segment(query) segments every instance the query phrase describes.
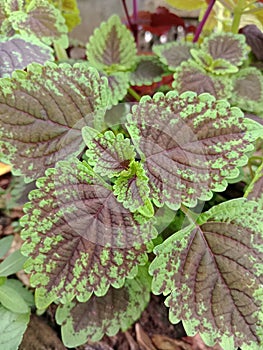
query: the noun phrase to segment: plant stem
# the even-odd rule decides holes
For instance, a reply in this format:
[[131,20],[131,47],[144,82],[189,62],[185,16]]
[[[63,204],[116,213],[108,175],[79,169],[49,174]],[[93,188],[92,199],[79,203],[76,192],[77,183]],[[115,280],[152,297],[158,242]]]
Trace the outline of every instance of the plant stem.
[[140,101],[141,97],[135,90],[130,87],[129,89],[128,87],[128,93],[133,97],[137,100],[135,101]]
[[238,33],[241,16],[242,16],[245,5],[245,0],[239,0],[237,3],[236,7],[234,9],[233,16],[234,14],[233,21],[231,29],[232,33],[236,34]]
[[189,220],[191,222],[195,224],[196,224],[197,219],[199,216],[199,214],[197,214],[192,211],[184,205],[182,203],[180,209],[182,211]]
[[61,46],[61,45],[56,42],[54,42],[54,49],[57,59],[57,60],[61,61],[59,60],[67,60],[68,58],[68,56],[66,50],[62,47]]
[[137,0],[133,0],[133,19],[134,23],[137,23],[137,17],[138,11],[137,4]]
[[196,30],[195,35],[193,41],[194,43],[198,41],[199,37],[206,22],[210,13],[211,12],[216,0],[210,0],[209,4],[205,13],[203,17]]
[[133,32],[133,25],[132,25],[128,11],[127,4],[126,5],[126,0],[122,0],[122,2],[124,10],[127,20],[129,26],[131,31]]
[[252,190],[253,190],[255,182],[257,182],[263,175],[263,160],[261,164],[258,168],[253,179],[247,188],[245,192],[244,196],[246,199]]

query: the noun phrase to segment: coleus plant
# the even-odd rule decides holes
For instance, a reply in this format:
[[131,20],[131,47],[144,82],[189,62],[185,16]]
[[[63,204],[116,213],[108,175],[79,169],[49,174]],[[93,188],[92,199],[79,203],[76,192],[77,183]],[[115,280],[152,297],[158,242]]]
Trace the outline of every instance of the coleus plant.
[[[87,45],[87,59],[73,64],[56,62],[65,55],[64,37],[65,19],[51,1],[5,1],[2,7],[2,51],[9,53],[2,58],[4,67],[0,84],[0,159],[12,165],[13,174],[23,176],[26,182],[36,181],[36,189],[29,193],[29,202],[24,206],[25,216],[21,219],[23,244],[22,253],[28,258],[23,268],[32,275],[30,281],[35,290],[35,304],[42,311],[53,302],[57,303],[56,320],[61,326],[64,345],[74,347],[89,341],[97,341],[105,334],[111,336],[133,324],[147,305],[151,292],[165,295],[171,322],[182,321],[188,335],[199,333],[207,345],[219,344],[225,349],[260,349],[263,343],[262,324],[262,268],[263,252],[262,159],[243,197],[211,205],[212,194],[224,191],[229,183],[239,181],[242,171],[263,136],[263,126],[243,114],[242,109],[262,115],[262,76],[259,69],[248,67],[248,48],[242,35],[229,33],[213,34],[200,44],[176,43],[154,48],[155,56],[137,56],[135,39],[118,17],[113,16],[96,30]],[[32,26],[30,33],[34,41],[25,39],[24,19],[31,15],[38,4],[44,7],[43,14],[60,13],[61,26],[55,16],[50,15],[51,33],[57,32],[57,36],[35,35]],[[131,106],[123,105],[126,113],[119,113],[120,102],[125,101],[127,93],[136,98],[140,98],[130,86],[156,83],[175,71],[173,87],[167,94],[160,92],[142,98]],[[12,11],[25,11],[20,22],[11,22]],[[255,82],[253,76],[258,78],[258,94],[248,96]],[[114,116],[110,123],[107,117],[109,109]],[[15,52],[18,59],[14,62],[9,59]],[[244,105],[240,96],[247,97]],[[195,77],[189,83],[187,76]]]

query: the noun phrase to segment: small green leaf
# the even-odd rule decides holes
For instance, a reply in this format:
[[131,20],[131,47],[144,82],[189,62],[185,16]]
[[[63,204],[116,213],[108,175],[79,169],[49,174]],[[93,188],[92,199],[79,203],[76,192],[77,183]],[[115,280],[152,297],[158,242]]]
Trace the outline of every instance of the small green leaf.
[[14,235],[11,235],[0,239],[0,258],[1,258],[7,253],[10,248],[14,237],[12,236]]
[[18,349],[18,347],[22,339],[24,333],[27,327],[30,317],[30,312],[22,314],[14,313],[1,306],[0,307],[0,348],[6,350],[14,350]]
[[0,276],[8,276],[13,274],[21,270],[22,270],[24,264],[26,260],[26,259],[21,253],[19,249],[8,256],[0,265]]
[[99,174],[103,176],[113,177],[119,175],[121,171],[128,169],[130,163],[135,157],[135,152],[134,147],[130,143],[130,139],[127,138],[125,139],[123,134],[120,133],[116,135],[111,131],[107,131],[103,134],[97,132],[96,136],[94,130],[88,127],[84,127],[82,130],[83,139],[88,147],[88,149],[85,154],[87,158],[90,165],[94,167],[94,171]]
[[[122,202],[124,207],[128,209],[132,212],[139,210],[140,207],[144,207],[145,204],[148,203],[148,199],[150,192],[148,184],[148,179],[143,168],[142,164],[138,162],[132,161],[130,164],[128,169],[121,172],[115,182],[113,187],[115,196],[117,197],[118,201]],[[147,205],[144,209],[144,212],[148,207]],[[149,216],[149,210],[147,210],[147,211]]]
[[141,267],[137,276],[131,280],[129,278],[121,289],[115,289],[111,287],[105,296],[101,297],[92,296],[88,302],[84,303],[73,301],[58,308],[56,314],[56,319],[58,323],[62,325],[62,335],[63,343],[68,347],[75,347],[83,344],[90,340],[95,342],[101,339],[103,335],[114,336],[120,330],[125,331],[137,320],[148,303],[150,298],[151,280],[146,267]]
[[30,310],[27,304],[17,291],[5,283],[5,284],[0,286],[0,303],[6,308],[11,311],[15,313],[26,313]]
[[131,70],[136,62],[136,47],[134,39],[130,31],[121,22],[120,17],[113,15],[105,22],[103,22],[99,28],[95,29],[94,33],[90,38],[89,42],[87,45],[87,56],[90,63],[95,67],[101,70],[112,73],[114,72]]
[[163,243],[155,248],[156,257],[150,267],[150,272],[153,276],[153,284],[152,289],[154,293],[168,295],[165,303],[170,308],[169,317],[172,323],[176,323],[182,320],[187,334],[191,336],[199,332],[206,344],[211,347],[217,342],[222,345],[224,349],[233,350],[239,347],[250,349],[259,349],[262,341],[262,321],[263,241],[263,212],[255,202],[241,198],[219,204],[201,215],[198,220],[198,224],[192,224],[182,229],[171,236]]
[[8,278],[10,279],[7,279],[5,285],[13,289],[14,290],[22,297],[29,307],[33,307],[35,305],[34,298],[34,297],[31,291],[26,288],[20,280],[12,279]]

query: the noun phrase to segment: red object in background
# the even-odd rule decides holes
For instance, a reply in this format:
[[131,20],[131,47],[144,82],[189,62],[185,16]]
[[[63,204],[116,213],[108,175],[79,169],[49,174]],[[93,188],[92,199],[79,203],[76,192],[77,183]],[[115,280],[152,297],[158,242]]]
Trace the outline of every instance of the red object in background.
[[152,85],[148,86],[142,85],[144,86],[132,86],[132,89],[137,92],[140,96],[146,95],[150,95],[151,96],[156,92],[158,88],[164,85],[167,85],[171,87],[171,85],[173,81],[173,75],[171,74],[172,75],[164,76],[160,82],[153,83]]

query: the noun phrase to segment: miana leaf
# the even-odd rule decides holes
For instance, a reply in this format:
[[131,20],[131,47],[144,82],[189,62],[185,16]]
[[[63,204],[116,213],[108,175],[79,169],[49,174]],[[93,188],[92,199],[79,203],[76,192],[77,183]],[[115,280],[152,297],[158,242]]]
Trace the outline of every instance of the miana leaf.
[[61,12],[64,18],[65,18],[65,22],[68,28],[69,32],[73,30],[81,21],[81,19],[78,7],[77,0],[49,0],[49,2],[53,3]]
[[53,63],[48,63],[43,67],[37,64],[32,64],[27,67],[27,73],[19,71],[13,74],[12,79],[1,79],[0,100],[2,111],[0,117],[0,121],[3,134],[0,143],[0,158],[13,165],[14,174],[21,174],[25,175],[27,182],[44,174],[45,169],[53,166],[58,161],[72,155],[79,155],[85,146],[81,136],[81,128],[86,125],[94,126],[98,114],[103,114],[108,105],[107,82],[105,78],[99,76],[98,72],[93,68],[88,68],[85,63],[78,63],[73,66],[66,64],[57,65]]
[[130,31],[122,24],[120,19],[117,15],[113,15],[105,22],[103,22],[99,28],[95,29],[94,34],[91,36],[87,45],[87,56],[90,63],[95,67],[101,70],[107,71],[109,73],[120,71],[125,71],[130,70],[136,64],[136,47],[134,39]]
[[257,138],[260,125],[243,117],[243,113],[237,108],[231,108],[226,101],[216,101],[212,95],[206,94],[197,95],[191,91],[178,96],[175,92],[170,92],[166,95],[159,93],[155,94],[152,99],[148,97],[143,97],[138,105],[133,106],[132,113],[129,117],[128,129],[130,133],[142,160],[146,175],[149,179],[150,197],[154,199],[155,204],[160,206],[165,203],[176,210],[183,203],[189,206],[196,206],[197,199],[206,200],[210,199],[213,191],[223,191],[227,184],[227,179],[236,178],[239,173],[238,167],[247,163],[246,153],[253,149],[251,142]]
[[258,201],[256,202],[258,203],[260,208],[263,210],[263,161],[261,165],[260,165],[255,173],[254,177],[252,181],[247,188],[245,193],[244,196],[250,200]]
[[108,90],[108,95],[112,105],[117,105],[127,94],[128,89],[130,85],[129,81],[130,77],[130,73],[128,72],[116,72],[109,75],[104,74],[100,73],[101,76],[105,76],[107,78],[108,82],[109,89]]
[[125,331],[137,320],[148,303],[150,298],[151,283],[151,279],[145,267],[140,267],[137,275],[133,280],[128,279],[122,288],[118,289],[111,287],[105,296],[101,297],[92,296],[90,300],[85,303],[81,303],[75,300],[70,303],[61,306],[57,309],[56,316],[57,323],[62,325],[62,335],[63,343],[68,347],[75,347],[85,343],[89,340],[94,342],[100,340],[105,333],[109,336],[113,336],[120,330]]
[[24,6],[23,10],[11,12],[8,15],[8,20],[12,27],[16,32],[26,36],[29,35],[34,35],[46,44],[49,45],[57,41],[62,47],[67,48],[68,46],[68,39],[67,35],[68,29],[65,23],[65,21],[60,11],[52,4],[47,0],[32,0],[25,6]]
[[259,349],[262,341],[262,294],[263,232],[262,211],[258,207],[256,202],[247,201],[242,198],[220,204],[202,214],[198,221],[177,232],[160,245],[155,248],[156,257],[150,267],[150,272],[153,276],[153,293],[169,295],[165,303],[170,308],[169,317],[172,323],[176,323],[182,320],[186,331],[188,335],[193,335],[199,332],[206,344],[212,347],[216,341],[225,349],[233,350],[240,346],[244,349]]
[[138,162],[132,161],[130,164],[128,169],[121,172],[115,182],[113,187],[114,193],[119,201],[123,203],[123,206],[133,212],[144,206],[148,201],[150,191],[148,183],[148,179],[143,168],[142,164]]
[[24,333],[27,327],[27,325],[30,319],[30,313],[22,314],[13,313],[0,305],[0,348],[7,350],[12,350],[17,349],[22,339]]
[[210,54],[213,60],[223,59],[231,63],[232,65],[239,66],[247,59],[249,48],[246,43],[245,36],[239,34],[227,33],[215,33],[205,38],[203,42],[200,46],[200,50],[209,54]]
[[162,80],[163,75],[165,74],[165,70],[163,65],[156,56],[143,55],[138,57],[138,62],[136,67],[134,71],[131,73],[130,78],[130,84],[133,85],[139,86],[146,85],[150,85],[154,83],[154,82],[158,82]]
[[116,135],[111,131],[107,131],[103,134],[96,132],[95,130],[85,126],[82,130],[82,134],[85,142],[88,148],[85,155],[87,158],[90,165],[94,167],[94,171],[99,174],[103,176],[113,177],[119,175],[123,170],[127,170],[131,161],[135,159],[135,151],[134,146],[130,144],[130,139],[124,137],[124,135],[120,133]]
[[233,76],[233,92],[231,102],[238,107],[250,112],[259,113],[263,112],[263,76],[260,70],[254,67],[249,67],[247,68],[241,69],[238,73]]
[[51,48],[43,44],[34,37],[23,37],[18,35],[11,38],[0,38],[0,77],[9,77],[14,70],[23,69],[28,65],[33,62],[43,64],[48,61],[53,61],[54,57]]
[[151,223],[138,215],[134,215],[120,203],[116,199],[109,185],[104,183],[102,179],[96,177],[90,167],[77,160],[69,162],[59,162],[55,169],[49,169],[46,173],[46,177],[37,181],[38,189],[30,193],[30,203],[25,207],[26,215],[20,220],[23,227],[22,238],[26,241],[22,247],[22,253],[30,257],[25,266],[26,271],[32,274],[31,285],[37,287],[36,296],[36,304],[40,309],[48,305],[42,304],[59,298],[62,303],[69,302],[75,297],[80,301],[87,301],[93,292],[98,296],[105,295],[110,285],[118,288],[123,286],[126,277],[133,278],[137,273],[138,265],[146,264],[147,258],[146,251],[152,247],[146,243],[157,235]]
[[172,85],[175,90],[180,94],[187,91],[192,91],[200,94],[205,92],[209,93],[214,96],[218,99],[227,99],[231,97],[232,91],[232,81],[229,77],[223,76],[219,77],[208,72],[203,68],[192,60],[183,63],[175,70],[174,77],[174,81]]
[[153,52],[160,58],[161,62],[168,66],[171,71],[173,71],[180,66],[181,63],[191,58],[191,55],[190,50],[196,46],[195,44],[187,42],[183,42],[177,41],[179,42],[172,42],[161,45],[159,45],[153,46]]

